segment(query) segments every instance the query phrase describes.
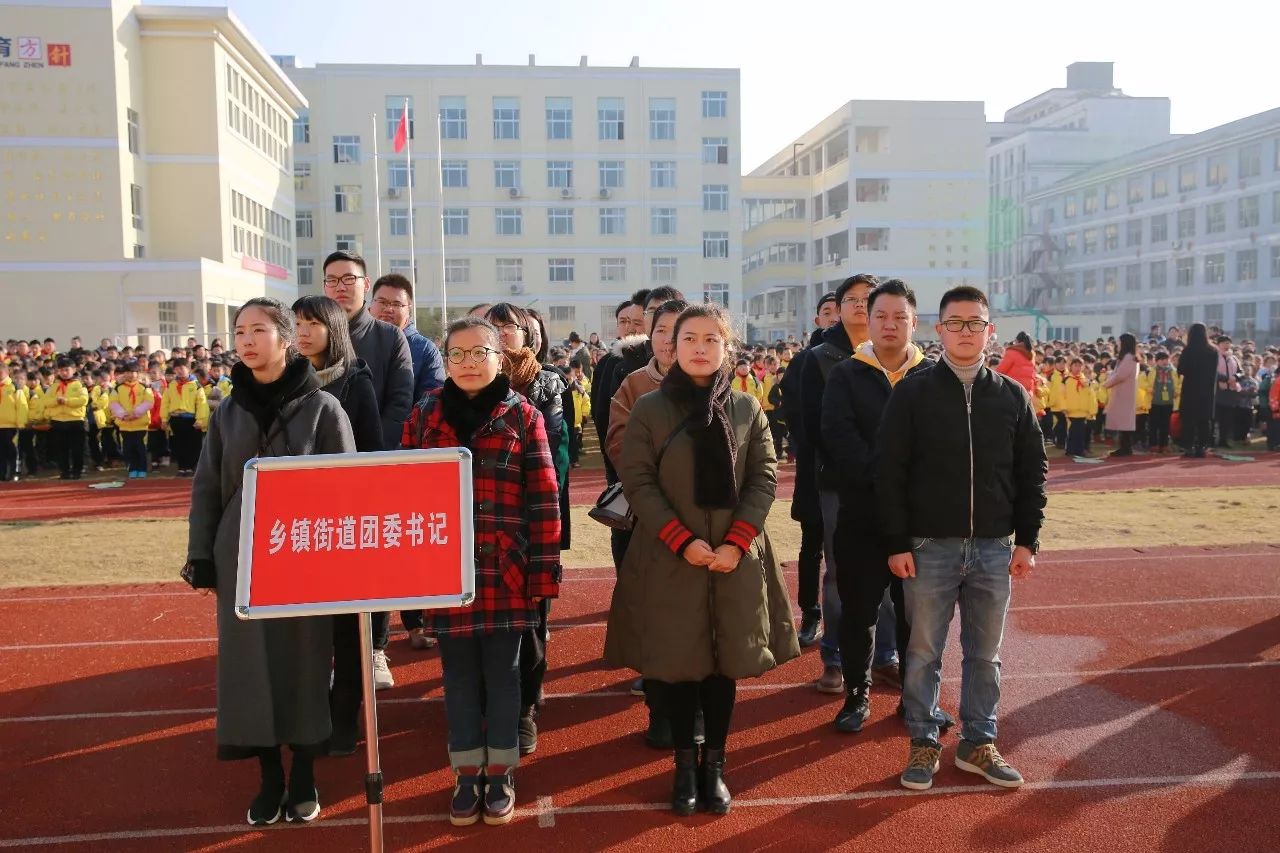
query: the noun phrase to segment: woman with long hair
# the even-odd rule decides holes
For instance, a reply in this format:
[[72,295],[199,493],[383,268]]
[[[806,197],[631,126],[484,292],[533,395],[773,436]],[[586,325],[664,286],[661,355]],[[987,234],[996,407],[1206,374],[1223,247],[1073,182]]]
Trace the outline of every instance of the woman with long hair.
[[1183,378],[1179,406],[1179,415],[1182,425],[1182,444],[1186,449],[1183,455],[1189,458],[1205,458],[1212,439],[1212,420],[1214,413],[1219,353],[1209,342],[1205,325],[1197,322],[1190,327],[1186,346],[1182,351],[1177,363],[1177,371]]
[[1106,416],[1106,429],[1118,434],[1119,446],[1109,457],[1127,457],[1133,455],[1132,444],[1136,426],[1137,408],[1138,368],[1135,335],[1126,332],[1120,335],[1118,353],[1115,366],[1102,385],[1107,391]]
[[[675,359],[657,392],[646,394],[633,407],[623,440],[620,477],[637,520],[612,599],[604,656],[612,666],[635,668],[644,678],[658,710],[671,719],[676,768],[670,804],[677,815],[691,815],[699,806],[715,815],[729,812],[732,797],[722,777],[737,680],[758,676],[799,654],[789,598],[778,561],[764,527],[776,491],[776,463],[767,419],[755,397],[732,390],[729,352],[732,336],[727,314],[716,305],[698,303],[682,312],[674,325]],[[705,742],[700,761],[694,747],[695,715],[700,704],[705,717]]]
[[[323,391],[311,362],[297,353],[294,314],[276,299],[261,297],[249,300],[235,313],[234,336],[240,362],[231,369],[236,392],[211,415],[206,443],[193,480],[187,565],[183,574],[198,588],[217,591],[218,632],[216,741],[220,760],[258,759],[261,785],[248,810],[247,821],[253,825],[275,824],[283,812],[288,821],[314,821],[321,809],[312,765],[330,735],[329,684],[333,639],[331,616],[248,621],[237,618],[234,611],[240,538],[241,488],[245,463],[251,458],[355,452],[356,447],[348,419],[338,401]],[[281,755],[281,745],[289,744],[293,757],[287,785]]]

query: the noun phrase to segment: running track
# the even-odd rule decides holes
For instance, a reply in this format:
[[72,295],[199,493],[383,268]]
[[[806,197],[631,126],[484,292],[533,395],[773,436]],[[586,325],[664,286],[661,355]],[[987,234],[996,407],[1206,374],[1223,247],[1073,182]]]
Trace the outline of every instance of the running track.
[[[736,805],[728,817],[676,819],[666,811],[670,758],[642,746],[643,704],[625,692],[631,673],[606,669],[599,663],[613,571],[570,570],[554,612],[550,670],[539,750],[517,774],[521,811],[511,827],[453,829],[445,819],[449,790],[438,656],[410,651],[400,634],[389,651],[399,686],[379,696],[389,849],[591,849],[752,851],[883,850],[1153,851],[1274,851],[1280,824],[1280,739],[1276,738],[1275,707],[1280,691],[1280,546],[1242,545],[1230,548],[1081,551],[1046,555],[1033,577],[1017,584],[1006,639],[1000,745],[1031,781],[1021,792],[1003,792],[950,766],[956,736],[944,738],[944,763],[932,792],[907,793],[895,783],[907,750],[904,730],[892,713],[896,697],[877,688],[871,721],[860,736],[838,736],[829,728],[839,700],[819,695],[808,684],[820,669],[816,649],[758,680],[741,683],[727,770]],[[304,842],[313,853],[362,849],[365,841],[361,754],[317,767],[325,813],[314,826],[252,830],[241,822],[256,783],[256,767],[213,761],[214,627],[211,602],[176,585],[0,590],[0,848],[83,850],[297,850]],[[944,668],[944,706],[956,709],[960,662],[951,653]]]

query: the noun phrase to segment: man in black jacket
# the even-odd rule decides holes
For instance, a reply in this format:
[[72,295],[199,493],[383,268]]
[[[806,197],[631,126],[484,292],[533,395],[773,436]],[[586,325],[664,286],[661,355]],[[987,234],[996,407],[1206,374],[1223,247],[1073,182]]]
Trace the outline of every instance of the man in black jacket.
[[[601,448],[605,448],[609,419],[609,405],[616,388],[613,384],[613,375],[617,369],[621,356],[609,352],[597,363],[593,377],[591,397],[591,413]],[[637,334],[642,334],[644,329],[643,310],[649,291],[644,289],[633,294],[632,298],[619,304],[615,311],[617,330],[615,342]],[[617,483],[617,475],[607,455],[603,455],[607,484]],[[614,387],[605,397],[606,388]]]
[[834,366],[851,357],[855,348],[867,340],[867,297],[879,281],[874,275],[858,274],[845,279],[835,292],[841,322],[824,332],[822,343],[815,347],[803,367],[801,375],[801,422],[805,441],[812,448],[815,458],[816,482],[824,533],[823,549],[826,567],[822,583],[822,614],[826,629],[821,639],[820,654],[824,669],[816,685],[819,692],[842,695],[844,688],[839,646],[840,602],[836,579],[836,558],[834,550],[834,538],[839,505],[838,481],[833,472],[824,471],[825,460],[824,443],[821,431],[822,400],[827,377]]
[[942,363],[900,381],[889,400],[878,432],[877,501],[891,573],[902,579],[910,634],[903,696],[911,739],[910,757],[899,782],[908,789],[929,789],[940,758],[937,706],[943,653],[956,602],[960,607],[963,666],[961,689],[962,730],[955,765],[1003,787],[1019,787],[1024,779],[995,749],[1000,662],[999,651],[1010,594],[1010,578],[1021,578],[1033,570],[1046,499],[1047,458],[1032,403],[1023,386],[985,367],[984,348],[995,333],[984,292],[964,285],[942,295],[936,329],[943,345]]

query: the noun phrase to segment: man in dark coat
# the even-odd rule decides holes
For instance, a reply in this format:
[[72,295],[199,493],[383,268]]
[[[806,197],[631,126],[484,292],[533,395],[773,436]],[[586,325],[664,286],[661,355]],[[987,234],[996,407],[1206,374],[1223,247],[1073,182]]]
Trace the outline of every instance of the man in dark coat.
[[1211,442],[1211,422],[1214,412],[1218,377],[1219,353],[1208,341],[1205,325],[1198,323],[1191,326],[1186,347],[1179,356],[1178,372],[1183,378],[1179,410],[1179,414],[1182,424],[1182,445],[1188,449],[1183,455],[1189,458],[1204,458],[1207,454],[1206,448]]
[[[613,374],[617,371],[621,357],[611,351],[601,358],[595,368],[592,381],[591,402],[592,420],[595,425],[601,447],[605,447],[607,435],[609,403],[621,379],[614,383]],[[620,303],[615,310],[617,333],[615,340],[620,340],[641,332],[644,326],[643,319],[644,300],[648,297],[648,290],[636,291],[631,299]],[[604,461],[607,482],[611,484],[619,481],[616,472],[606,454]],[[615,389],[610,391],[605,396],[606,388]]]

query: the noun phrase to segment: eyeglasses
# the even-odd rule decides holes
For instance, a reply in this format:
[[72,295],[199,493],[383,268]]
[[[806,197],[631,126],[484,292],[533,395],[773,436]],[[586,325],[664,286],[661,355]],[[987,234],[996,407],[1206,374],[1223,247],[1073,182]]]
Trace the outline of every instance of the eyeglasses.
[[463,364],[468,356],[475,362],[482,362],[487,358],[490,353],[496,354],[500,351],[483,346],[477,346],[468,350],[459,348],[455,348],[447,350],[447,357],[450,363],[457,365]]
[[509,324],[499,325],[495,327],[502,333],[512,335],[516,333],[526,331],[520,325],[512,323]]
[[971,333],[981,333],[990,325],[989,321],[980,319],[966,320],[951,319],[942,322],[943,327],[949,331],[955,333],[960,332],[967,328]]
[[336,287],[340,284],[346,287],[354,287],[356,283],[362,280],[367,280],[367,276],[350,274],[335,277],[327,276],[322,280],[325,287],[330,288]]
[[408,304],[403,302],[392,302],[379,298],[374,300],[374,303],[383,308],[390,309],[403,309],[408,307]]
[[866,298],[852,297],[847,297],[842,300],[841,301],[840,305],[849,304],[865,306],[869,304],[869,300]]

